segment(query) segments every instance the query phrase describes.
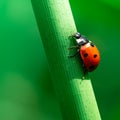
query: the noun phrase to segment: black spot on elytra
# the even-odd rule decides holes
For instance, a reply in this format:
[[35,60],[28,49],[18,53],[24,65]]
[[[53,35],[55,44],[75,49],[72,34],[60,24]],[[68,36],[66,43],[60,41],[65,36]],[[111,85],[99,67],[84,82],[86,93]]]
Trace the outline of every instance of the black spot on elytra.
[[89,55],[86,53],[85,52],[84,57],[87,57]]
[[95,53],[93,57],[96,58],[97,57],[97,53],[96,55]]

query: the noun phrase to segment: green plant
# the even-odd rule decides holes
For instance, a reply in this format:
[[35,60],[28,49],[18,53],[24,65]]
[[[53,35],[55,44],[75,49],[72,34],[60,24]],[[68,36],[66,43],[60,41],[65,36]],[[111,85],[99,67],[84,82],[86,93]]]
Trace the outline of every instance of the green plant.
[[53,83],[55,88],[56,94],[60,103],[60,105],[63,117],[64,120],[99,120],[101,119],[99,113],[94,94],[92,87],[91,82],[88,76],[85,76],[86,79],[84,80],[81,79],[83,75],[83,71],[82,69],[81,62],[78,57],[72,58],[68,58],[69,53],[71,53],[68,49],[70,46],[74,44],[74,41],[68,39],[69,36],[77,31],[75,25],[74,21],[69,4],[69,0],[32,0],[33,7],[38,25],[44,48],[48,61],[49,67],[53,81]]

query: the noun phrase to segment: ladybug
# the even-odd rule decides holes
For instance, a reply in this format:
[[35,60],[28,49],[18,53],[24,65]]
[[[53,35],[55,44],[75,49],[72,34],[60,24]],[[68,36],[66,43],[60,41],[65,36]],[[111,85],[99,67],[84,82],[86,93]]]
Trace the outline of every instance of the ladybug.
[[68,49],[78,48],[77,51],[78,52],[73,55],[68,57],[73,57],[79,53],[83,62],[83,65],[85,69],[85,71],[91,72],[95,70],[99,64],[100,62],[100,55],[99,51],[95,45],[85,37],[79,33],[78,32],[74,34],[71,36],[71,37],[75,39],[77,44],[76,46],[73,46]]

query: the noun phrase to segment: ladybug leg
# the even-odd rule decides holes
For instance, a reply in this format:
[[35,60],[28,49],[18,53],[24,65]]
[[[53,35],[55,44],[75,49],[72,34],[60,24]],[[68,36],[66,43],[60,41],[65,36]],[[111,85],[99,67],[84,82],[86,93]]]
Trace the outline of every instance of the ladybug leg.
[[70,58],[75,57],[79,52],[74,53],[76,54],[71,55],[67,56]]
[[84,69],[84,77],[86,75],[87,71],[88,70]]
[[68,36],[68,39],[75,39],[74,36],[75,35],[72,35]]
[[74,57],[79,54],[79,49],[77,49],[77,52],[75,54],[67,56],[70,58]]
[[85,74],[86,76],[87,71],[83,63],[83,73],[82,80],[86,79],[85,78]]
[[79,48],[78,44],[77,46],[72,46],[68,48],[68,50],[76,48]]

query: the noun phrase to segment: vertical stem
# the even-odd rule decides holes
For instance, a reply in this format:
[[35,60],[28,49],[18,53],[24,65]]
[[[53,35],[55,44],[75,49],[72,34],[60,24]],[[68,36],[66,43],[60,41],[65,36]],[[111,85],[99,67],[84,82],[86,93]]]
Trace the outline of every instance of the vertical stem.
[[35,14],[39,28],[39,29],[43,44],[47,57],[52,78],[53,78],[53,83],[55,87],[56,93],[58,97],[63,117],[64,120],[99,120],[101,119],[99,113],[95,98],[90,79],[88,77],[84,80],[81,79],[83,75],[82,64],[81,66],[81,61],[78,56],[77,56],[73,58],[68,58],[69,52],[68,48],[72,45],[74,44],[73,40],[68,40],[68,36],[76,32],[77,31],[75,25],[68,0],[32,0],[32,3]]

